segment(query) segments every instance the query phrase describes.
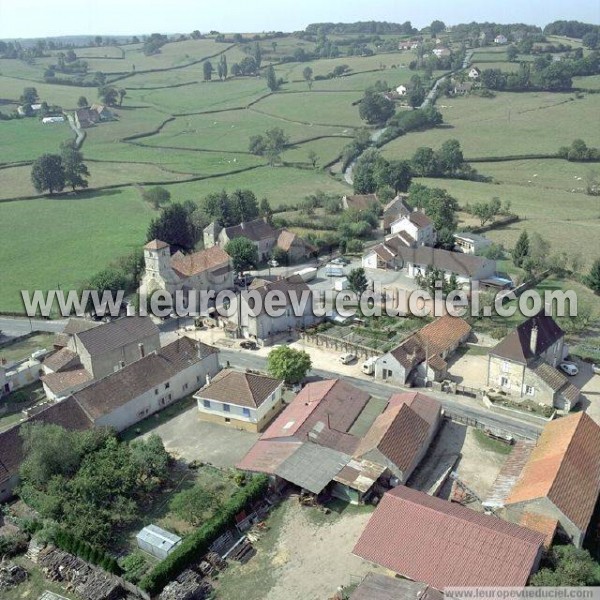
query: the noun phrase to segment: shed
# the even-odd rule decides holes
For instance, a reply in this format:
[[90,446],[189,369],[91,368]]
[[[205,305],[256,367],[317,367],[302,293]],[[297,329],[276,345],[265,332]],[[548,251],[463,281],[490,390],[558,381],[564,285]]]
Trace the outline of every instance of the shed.
[[138,533],[136,537],[137,543],[140,549],[157,558],[162,559],[166,558],[182,541],[180,537],[161,528],[152,524],[147,526]]

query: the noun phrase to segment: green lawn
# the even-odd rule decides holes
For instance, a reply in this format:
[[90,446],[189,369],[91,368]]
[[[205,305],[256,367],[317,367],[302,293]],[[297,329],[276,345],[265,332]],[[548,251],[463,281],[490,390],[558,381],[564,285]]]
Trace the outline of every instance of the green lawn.
[[20,290],[55,289],[59,284],[62,290],[75,289],[87,277],[104,268],[114,259],[130,252],[144,242],[146,227],[154,213],[140,198],[137,190],[130,189],[84,194],[77,198],[47,199],[0,203],[0,238],[4,241],[3,258],[3,283],[0,289],[0,310],[13,311],[22,309]]
[[9,345],[0,347],[0,357],[5,359],[10,362],[13,361],[18,361],[28,357],[37,350],[45,348],[51,350],[54,338],[54,334],[48,333],[39,333],[32,336]]
[[41,101],[46,101],[49,105],[56,104],[61,106],[65,109],[71,109],[76,107],[79,96],[86,96],[90,102],[95,101],[96,97],[96,88],[84,87],[54,85],[7,76],[3,66],[4,60],[0,65],[0,97],[4,99],[17,100],[21,95],[25,87],[35,87],[37,91]]
[[395,140],[384,147],[383,154],[389,158],[409,158],[419,146],[439,147],[446,139],[455,138],[459,140],[466,158],[475,157],[500,156],[557,152],[560,146],[569,145],[575,138],[582,138],[591,146],[600,146],[600,128],[595,125],[600,108],[600,96],[591,94],[576,100],[574,94],[540,93],[515,93],[503,92],[490,99],[473,96],[440,99],[438,106],[444,117],[444,126],[431,130],[413,133]]
[[512,184],[479,183],[466,181],[435,179],[418,180],[431,186],[444,188],[458,200],[461,205],[489,200],[494,197],[499,197],[503,202],[510,199],[512,211],[521,217],[521,221],[502,229],[491,230],[485,234],[491,240],[502,243],[508,248],[512,248],[523,229],[533,232],[537,232],[550,242],[553,252],[563,251],[569,254],[577,252],[583,253],[584,260],[589,264],[600,255],[600,199],[580,193],[568,193],[562,190]]
[[[8,163],[29,160],[33,160],[44,153],[60,153],[60,143],[75,137],[67,123],[43,124],[40,119],[32,117],[28,118],[6,121],[0,121],[0,138],[2,142],[0,146],[0,163]],[[0,170],[0,188],[4,187],[3,182],[3,172]]]

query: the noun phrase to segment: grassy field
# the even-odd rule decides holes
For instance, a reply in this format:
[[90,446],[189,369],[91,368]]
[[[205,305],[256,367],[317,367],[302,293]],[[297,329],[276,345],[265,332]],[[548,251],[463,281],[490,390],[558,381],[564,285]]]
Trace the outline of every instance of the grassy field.
[[[37,117],[7,121],[0,121],[0,138],[2,142],[0,146],[0,163],[6,163],[33,160],[44,153],[58,153],[62,142],[70,139],[74,139],[74,135],[67,123],[43,124]],[[0,170],[0,188],[4,187],[3,172]]]
[[144,242],[147,224],[154,213],[140,198],[139,193],[132,188],[82,196],[76,199],[44,199],[16,202],[0,203],[0,238],[4,241],[3,262],[11,267],[3,270],[3,283],[0,289],[0,310],[21,310],[22,306],[19,290],[54,289],[59,285],[63,289],[75,289],[87,277],[104,268],[113,260],[131,251]]
[[[580,193],[567,193],[561,190],[511,184],[500,185],[453,180],[426,179],[421,180],[428,185],[444,188],[457,199],[461,205],[489,200],[494,197],[499,197],[501,201],[510,200],[511,210],[520,216],[522,220],[507,227],[486,232],[486,236],[496,242],[501,242],[508,248],[512,248],[523,229],[537,232],[551,243],[552,252],[564,251],[568,253],[583,252],[587,266],[600,254],[600,199]],[[585,248],[581,245],[585,239]]]
[[563,93],[514,93],[504,92],[491,99],[472,96],[439,100],[438,107],[444,116],[444,126],[429,131],[413,133],[393,141],[384,147],[383,154],[389,158],[405,158],[411,156],[419,146],[439,147],[446,139],[455,138],[459,140],[466,157],[485,157],[557,152],[559,146],[570,145],[575,138],[583,138],[589,145],[600,146],[600,128],[593,125],[600,109],[600,96],[591,94],[577,100],[573,94]]
[[580,77],[573,77],[573,85],[576,87],[580,87],[586,89],[600,89],[600,75],[592,75],[594,76]]
[[48,333],[39,333],[10,345],[0,347],[0,357],[10,362],[24,359],[30,356],[33,352],[42,348],[51,349],[55,335]]

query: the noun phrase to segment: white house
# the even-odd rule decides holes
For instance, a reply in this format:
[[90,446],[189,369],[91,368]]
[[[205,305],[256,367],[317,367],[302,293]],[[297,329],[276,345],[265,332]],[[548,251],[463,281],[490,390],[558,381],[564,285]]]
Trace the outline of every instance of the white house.
[[423,213],[419,211],[414,211],[406,215],[401,216],[391,224],[391,234],[395,236],[399,236],[406,246],[412,247],[427,246],[432,246],[435,244],[437,235],[432,221]]
[[494,39],[494,43],[499,45],[503,45],[508,43],[508,39],[502,34],[498,34]]
[[223,290],[233,288],[234,273],[230,257],[222,248],[215,246],[188,255],[178,252],[171,256],[169,245],[159,240],[153,240],[144,246],[145,270],[140,287],[140,291],[148,295],[157,290],[165,290],[172,294],[179,290],[214,290],[216,294]]
[[364,254],[362,258],[362,268],[379,269],[393,269],[396,265],[396,252],[384,242],[373,247]]
[[41,360],[49,351],[41,350],[27,358],[19,361],[10,363],[4,359],[0,360],[0,397],[14,391],[38,381],[43,373]]
[[403,85],[399,85],[396,89],[396,93],[400,96],[405,96],[407,92],[407,87]]
[[468,254],[476,254],[491,245],[491,241],[483,236],[469,232],[454,233],[455,246],[455,250],[461,252]]
[[435,48],[431,51],[437,58],[441,58],[450,56],[451,54],[451,50],[445,47],[441,47],[439,48]]
[[468,77],[473,80],[479,79],[480,75],[480,70],[476,67],[472,67],[469,71],[468,73]]
[[284,406],[283,397],[283,381],[262,375],[226,369],[222,371],[194,395],[197,402],[200,419],[254,432],[260,432],[280,411]]
[[86,413],[96,427],[111,427],[118,431],[122,431],[197,390],[206,380],[207,376],[214,376],[219,370],[218,350],[211,346],[183,337],[123,368],[89,385],[73,394],[76,401]]

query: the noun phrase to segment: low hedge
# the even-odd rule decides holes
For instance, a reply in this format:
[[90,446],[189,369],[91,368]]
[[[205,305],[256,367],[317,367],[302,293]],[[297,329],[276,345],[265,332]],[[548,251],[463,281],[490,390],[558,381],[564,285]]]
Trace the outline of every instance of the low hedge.
[[75,555],[92,564],[99,566],[107,572],[117,575],[121,575],[121,570],[116,560],[102,549],[87,542],[77,537],[65,530],[59,529],[53,539],[56,546],[64,551]]
[[209,551],[210,545],[222,534],[235,525],[235,517],[266,492],[269,481],[267,475],[257,475],[250,480],[247,485],[237,491],[233,495],[216,515],[187,537],[182,542],[169,556],[158,564],[140,580],[139,587],[150,594],[156,594],[185,569],[197,561]]

